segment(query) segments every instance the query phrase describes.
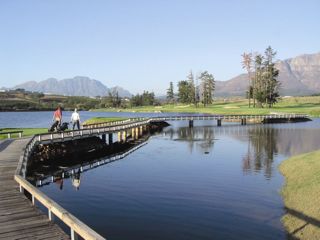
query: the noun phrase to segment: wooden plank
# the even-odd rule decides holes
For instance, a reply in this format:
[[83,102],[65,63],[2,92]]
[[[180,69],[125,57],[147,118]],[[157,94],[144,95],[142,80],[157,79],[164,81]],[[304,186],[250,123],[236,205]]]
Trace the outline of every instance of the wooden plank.
[[41,212],[22,194],[17,190],[19,189],[18,185],[14,180],[14,175],[23,149],[28,140],[29,139],[24,139],[20,140],[6,142],[6,147],[1,143],[0,150],[1,148],[0,161],[0,239],[69,239],[71,238],[56,225],[54,223],[50,222],[46,215]]

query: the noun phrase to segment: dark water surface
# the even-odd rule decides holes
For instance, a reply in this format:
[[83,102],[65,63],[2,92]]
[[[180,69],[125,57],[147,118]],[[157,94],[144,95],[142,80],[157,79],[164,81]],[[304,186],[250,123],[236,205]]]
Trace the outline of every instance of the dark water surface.
[[161,133],[150,138],[147,144],[121,160],[92,169],[80,175],[80,185],[78,189],[72,185],[72,179],[65,179],[62,188],[57,182],[39,188],[45,193],[99,233],[111,240],[120,239],[266,239],[287,239],[287,235],[279,221],[284,213],[284,206],[279,192],[285,180],[277,168],[280,162],[290,156],[318,149],[320,140],[319,118],[311,122],[286,124],[253,125],[241,126],[237,124],[225,124],[221,127],[216,127],[216,122],[208,121],[195,121],[193,129],[188,128],[188,122],[174,122]]

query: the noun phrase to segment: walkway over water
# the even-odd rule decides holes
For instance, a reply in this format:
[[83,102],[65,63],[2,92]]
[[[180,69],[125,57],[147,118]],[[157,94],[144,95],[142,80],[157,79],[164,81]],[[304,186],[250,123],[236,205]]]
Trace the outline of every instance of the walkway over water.
[[14,176],[21,153],[29,139],[23,139],[19,140],[2,142],[0,146],[0,239],[70,239],[70,237],[65,233],[45,215],[38,210],[27,198],[24,194],[20,193],[18,184],[14,180]]
[[[107,137],[104,135],[127,131],[132,129],[136,129],[137,135],[142,130],[141,128],[153,122],[170,121],[189,121],[189,125],[191,128],[196,120],[217,120],[217,126],[221,126],[222,121],[237,121],[241,122],[241,125],[246,125],[246,123],[250,121],[259,122],[266,122],[274,120],[289,121],[309,120],[309,116],[300,114],[271,114],[269,115],[201,115],[179,116],[169,116],[146,118],[131,119],[123,121],[112,123],[109,122],[85,125],[83,129],[66,132],[56,133],[40,134],[36,136],[33,140],[32,146],[36,143],[46,144],[50,143],[61,142],[71,140],[96,136],[100,136]],[[109,141],[112,141],[110,134],[109,136]]]

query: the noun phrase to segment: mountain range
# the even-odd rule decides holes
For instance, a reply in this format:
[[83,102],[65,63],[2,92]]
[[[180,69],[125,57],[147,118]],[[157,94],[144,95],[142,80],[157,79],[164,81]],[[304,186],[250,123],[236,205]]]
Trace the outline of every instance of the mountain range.
[[87,77],[78,76],[73,78],[68,79],[58,80],[54,78],[50,78],[46,80],[38,82],[32,81],[26,82],[15,86],[13,89],[22,88],[28,91],[32,91],[45,93],[52,94],[57,94],[71,96],[87,96],[91,97],[96,96],[106,96],[110,92],[117,91],[120,97],[130,97],[133,95],[129,91],[124,89],[121,87],[117,86],[109,88],[104,85],[104,84],[97,80],[91,79]]
[[[314,54],[305,54],[292,58],[277,62],[276,66],[279,70],[279,74],[278,79],[281,83],[280,95],[306,95],[320,92],[320,53]],[[52,78],[39,82],[32,81],[17,85],[13,88],[24,88],[25,90],[56,94],[76,96],[103,96],[107,95],[109,91],[118,91],[119,96],[124,97],[131,97],[132,95],[129,91],[117,86],[112,88],[107,87],[99,81],[85,77],[78,76],[70,79],[59,80]],[[236,96],[244,96],[248,86],[248,74],[241,74],[227,81],[216,81],[215,96],[221,97]]]
[[[279,71],[278,79],[281,84],[280,94],[283,96],[288,95],[296,96],[297,95],[307,95],[316,93],[320,93],[320,52],[315,54],[306,54],[298,56],[294,58],[287,59],[276,63],[276,67]],[[216,85],[215,96],[244,96],[245,93],[248,87],[248,74],[241,74],[227,81],[216,81]]]

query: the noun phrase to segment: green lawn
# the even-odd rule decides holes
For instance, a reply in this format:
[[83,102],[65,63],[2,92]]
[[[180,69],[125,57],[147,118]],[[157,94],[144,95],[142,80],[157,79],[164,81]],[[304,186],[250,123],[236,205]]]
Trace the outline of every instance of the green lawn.
[[121,111],[128,112],[177,112],[198,113],[221,114],[259,114],[282,113],[295,113],[308,114],[314,117],[320,117],[320,97],[316,97],[292,97],[283,99],[272,108],[248,108],[248,100],[228,101],[217,101],[213,104],[209,106],[205,107],[196,107],[190,104],[182,104],[157,106],[135,107],[134,108],[118,109],[113,108],[97,109],[91,111],[100,111],[117,112]]
[[85,124],[93,124],[107,122],[111,122],[127,120],[129,118],[119,117],[94,117],[89,119],[82,123]]
[[[23,131],[23,136],[32,136],[36,134],[45,133],[49,132],[47,128],[6,128],[4,129],[0,129],[0,133],[14,131]],[[0,138],[0,139],[4,139],[7,138],[7,134],[3,135],[1,133]],[[18,134],[14,134],[13,133],[12,138],[17,138],[18,136]]]
[[286,183],[282,191],[282,195],[284,199],[285,206],[287,210],[287,214],[282,219],[283,223],[289,234],[294,238],[291,239],[320,239],[320,209],[319,205],[320,195],[320,151],[316,151],[314,152],[296,156],[284,161],[280,166],[280,170],[286,179]]

